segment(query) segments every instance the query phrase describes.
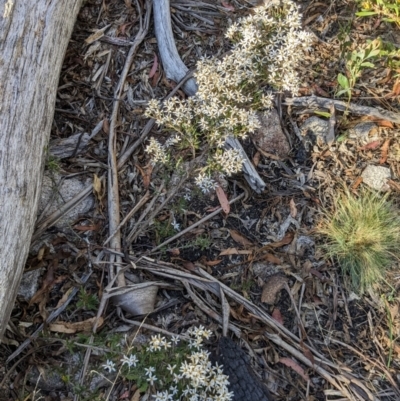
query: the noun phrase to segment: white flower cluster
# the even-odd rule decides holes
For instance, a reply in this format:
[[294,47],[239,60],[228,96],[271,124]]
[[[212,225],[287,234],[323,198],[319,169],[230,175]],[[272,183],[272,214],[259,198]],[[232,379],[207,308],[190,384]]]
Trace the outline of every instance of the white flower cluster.
[[297,95],[299,87],[299,77],[296,70],[300,63],[303,55],[310,47],[312,40],[312,36],[301,29],[301,16],[298,11],[298,6],[290,0],[282,0],[273,5],[264,4],[256,8],[254,14],[248,16],[231,25],[225,36],[236,43],[230,57],[236,60],[247,60],[241,72],[243,76],[247,75],[249,80],[258,82],[261,76],[266,83],[279,90],[287,90]]
[[[179,374],[174,372],[176,366],[168,366],[168,370],[173,374],[175,383],[178,383],[185,379],[189,381],[189,385],[182,391],[182,399],[189,401],[228,401],[232,399],[233,393],[228,391],[228,384],[229,386],[228,376],[224,375],[221,366],[213,366],[209,360],[209,352],[202,349],[203,338],[208,339],[211,335],[210,331],[206,329],[202,326],[190,328],[187,333],[190,337],[190,341],[189,346],[196,350],[188,357],[188,361],[184,361],[179,368]],[[170,400],[170,398],[156,398],[156,401]]]
[[218,185],[217,182],[204,172],[200,172],[202,173],[199,173],[195,180],[196,183],[202,191],[202,192],[206,194],[216,189]]
[[156,139],[152,137],[150,140],[150,142],[146,148],[146,152],[152,155],[152,161],[154,164],[158,162],[165,164],[168,160],[168,155],[166,151],[165,150],[165,146],[161,145]]
[[[168,364],[166,368],[167,374],[162,374],[163,380],[159,380],[156,374],[156,366],[149,366],[144,369],[144,377],[150,386],[158,386],[170,376],[170,385],[168,390],[158,391],[153,396],[156,401],[173,401],[177,400],[186,401],[230,401],[233,397],[233,393],[228,390],[229,383],[228,378],[223,372],[222,367],[217,365],[213,366],[209,359],[209,353],[203,349],[203,340],[210,338],[211,332],[202,326],[190,328],[187,332],[189,339],[189,347],[193,350],[191,354],[187,356],[187,360],[178,365],[180,366]],[[153,353],[160,351],[171,351],[172,343],[176,346],[179,341],[179,336],[173,336],[170,342],[159,334],[151,337],[150,344],[146,351]],[[137,367],[139,360],[136,355],[132,354],[128,356],[124,355],[120,361],[122,366],[127,365],[129,369],[134,368],[142,370],[143,362]],[[108,360],[102,367],[110,373],[116,372],[116,365],[112,360]]]
[[152,336],[150,341],[150,345],[148,348],[149,352],[161,350],[163,348],[166,350],[171,347],[171,342],[169,342],[163,337],[159,334],[155,336]]
[[210,175],[216,171],[224,175],[230,175],[241,170],[243,161],[241,155],[236,151],[223,150],[228,135],[243,138],[261,127],[256,112],[273,106],[273,95],[269,88],[298,93],[299,78],[296,69],[300,63],[302,56],[311,44],[311,35],[301,30],[301,21],[297,6],[291,0],[283,0],[272,5],[263,5],[256,8],[254,13],[231,25],[226,35],[234,44],[232,51],[221,60],[215,58],[199,60],[195,76],[199,87],[196,95],[186,100],[180,100],[175,97],[168,100],[161,106],[156,100],[151,100],[146,111],[146,115],[155,119],[160,126],[173,132],[173,136],[163,145],[152,138],[146,150],[152,155],[153,161],[165,163],[168,159],[167,149],[178,142],[183,147],[191,148],[193,156],[201,144],[207,144],[212,157],[208,158],[207,167],[201,170],[196,182],[205,193],[216,186]]

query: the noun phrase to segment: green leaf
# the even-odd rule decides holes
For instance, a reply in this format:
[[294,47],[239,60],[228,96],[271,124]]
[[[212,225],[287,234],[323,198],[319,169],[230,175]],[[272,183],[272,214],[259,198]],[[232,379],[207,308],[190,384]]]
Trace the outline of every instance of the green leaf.
[[366,59],[369,58],[374,57],[379,55],[380,51],[380,49],[375,49],[368,53],[367,57],[366,55]]
[[365,67],[374,68],[375,66],[373,63],[369,62],[364,62],[360,65],[363,67]]
[[336,96],[340,96],[345,93],[348,95],[350,95],[351,92],[350,89],[346,89],[342,90],[336,93]]
[[345,133],[341,135],[335,140],[340,143],[341,142],[342,142],[347,139],[347,134]]
[[361,11],[356,13],[356,16],[368,16],[375,15],[378,13],[374,11]]
[[332,115],[328,112],[320,111],[314,111],[315,114],[328,118],[332,117],[330,116]]
[[349,82],[347,77],[340,73],[339,72],[337,79],[340,86],[345,89],[349,89]]

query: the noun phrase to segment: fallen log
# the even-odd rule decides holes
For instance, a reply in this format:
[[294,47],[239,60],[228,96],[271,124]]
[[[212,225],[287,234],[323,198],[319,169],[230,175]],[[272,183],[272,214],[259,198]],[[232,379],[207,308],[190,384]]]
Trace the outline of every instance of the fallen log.
[[0,290],[0,341],[5,332],[28,254],[40,196],[46,149],[48,144],[53,117],[59,76],[65,53],[82,0],[56,1],[38,0],[34,1],[18,0],[2,1],[0,13],[0,106],[1,113],[0,126]]

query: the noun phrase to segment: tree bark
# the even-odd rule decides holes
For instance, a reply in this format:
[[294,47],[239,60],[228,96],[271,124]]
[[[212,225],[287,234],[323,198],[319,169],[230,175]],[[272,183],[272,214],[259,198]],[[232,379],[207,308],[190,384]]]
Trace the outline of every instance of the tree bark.
[[0,0],[0,340],[4,334],[12,309],[28,253],[35,222],[44,166],[45,154],[48,143],[53,118],[59,75],[65,53],[82,0],[59,1],[55,0]]

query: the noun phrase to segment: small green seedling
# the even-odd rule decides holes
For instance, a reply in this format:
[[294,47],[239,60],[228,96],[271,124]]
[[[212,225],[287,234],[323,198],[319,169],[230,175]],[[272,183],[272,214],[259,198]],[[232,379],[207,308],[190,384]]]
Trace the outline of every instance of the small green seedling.
[[346,94],[350,103],[352,91],[359,77],[360,77],[364,68],[373,68],[376,66],[370,61],[380,55],[380,42],[376,40],[372,41],[364,48],[352,51],[351,53],[347,53],[346,58],[346,75],[339,73],[337,79],[341,89],[335,94],[339,96]]
[[363,0],[359,2],[361,6],[361,10],[355,14],[360,17],[378,16],[382,17],[382,20],[387,22],[394,23],[400,28],[400,4],[398,0]]

